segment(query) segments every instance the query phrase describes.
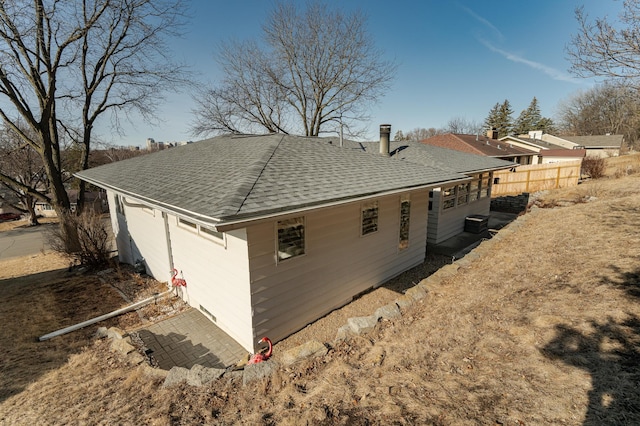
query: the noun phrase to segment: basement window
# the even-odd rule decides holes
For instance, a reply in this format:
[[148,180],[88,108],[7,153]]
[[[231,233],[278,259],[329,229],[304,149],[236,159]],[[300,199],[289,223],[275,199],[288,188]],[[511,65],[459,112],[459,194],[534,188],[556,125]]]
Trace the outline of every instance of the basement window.
[[196,233],[200,236],[207,239],[211,240],[217,243],[224,244],[224,233],[215,230],[215,229],[200,225],[196,223],[182,218],[178,218],[178,226],[192,231]]
[[305,254],[305,226],[304,217],[298,217],[279,221],[277,223],[277,258],[279,262],[287,259]]
[[406,196],[401,197],[400,206],[400,216],[399,239],[399,250],[401,251],[409,247],[409,242],[410,216],[410,200],[409,195],[404,195]]
[[373,233],[378,231],[378,201],[367,203],[362,205],[361,213],[361,234],[362,236]]

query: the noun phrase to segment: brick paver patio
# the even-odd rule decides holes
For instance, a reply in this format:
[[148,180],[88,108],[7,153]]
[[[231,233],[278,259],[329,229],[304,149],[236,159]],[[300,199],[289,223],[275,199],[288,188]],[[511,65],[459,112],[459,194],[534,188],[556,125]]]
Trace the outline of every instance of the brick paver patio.
[[221,330],[212,322],[196,309],[190,309],[186,312],[154,324],[138,332],[147,347],[153,351],[151,355],[157,360],[159,368],[168,370],[175,366],[189,368],[197,364],[212,368],[222,368],[235,363],[247,354],[246,350]]

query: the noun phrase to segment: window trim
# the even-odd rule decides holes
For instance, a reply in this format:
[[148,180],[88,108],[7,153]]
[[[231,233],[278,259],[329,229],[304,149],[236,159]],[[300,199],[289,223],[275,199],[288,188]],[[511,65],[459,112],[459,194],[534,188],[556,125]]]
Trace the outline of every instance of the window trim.
[[[379,204],[377,199],[373,201],[367,202],[361,204],[360,215],[360,236],[362,237],[373,234],[377,233],[379,230]],[[369,217],[365,218],[366,211],[376,212]],[[370,219],[371,223],[365,226],[365,219]],[[368,226],[367,233],[364,228]]]
[[[398,251],[402,252],[409,248],[410,237],[411,219],[411,203],[410,194],[405,194],[400,197],[399,210],[399,230]],[[406,220],[403,214],[403,204],[407,203],[407,207]],[[406,225],[406,237],[407,238],[403,239],[403,229]]]
[[195,234],[202,238],[215,243],[221,245],[226,248],[226,233],[213,230],[214,232],[218,232],[222,235],[219,237],[210,233],[202,230],[205,229],[212,229],[209,227],[203,226],[195,222],[182,217],[176,216],[176,223],[178,228],[186,230]]
[[[304,257],[307,253],[306,222],[306,215],[298,216],[285,218],[275,221],[274,228],[275,237],[274,241],[275,245],[275,256],[276,264],[290,260],[294,258]],[[298,253],[289,253],[286,251],[280,251],[281,243],[280,234],[281,224],[285,224],[285,222],[291,222],[287,228],[281,228],[285,229],[302,226],[301,238],[302,242],[302,252]],[[300,249],[296,245],[292,245],[293,249]],[[289,254],[285,258],[284,254]],[[297,224],[296,221],[300,221]]]

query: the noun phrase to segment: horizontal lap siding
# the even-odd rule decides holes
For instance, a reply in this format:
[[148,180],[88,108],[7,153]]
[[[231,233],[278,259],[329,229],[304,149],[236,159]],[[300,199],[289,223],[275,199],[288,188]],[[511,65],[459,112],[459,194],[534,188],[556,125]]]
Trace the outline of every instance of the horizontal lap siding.
[[119,261],[124,263],[131,264],[135,263],[131,251],[128,227],[125,218],[116,212],[115,195],[112,191],[107,191],[107,196],[111,221],[113,233],[114,233],[118,252]]
[[[478,214],[483,215],[489,215],[490,211],[490,197],[485,197],[476,201],[450,209],[442,211],[439,208],[441,201],[433,203],[433,209],[430,215],[428,243],[433,244],[437,244],[464,231],[465,222],[465,218],[470,215]],[[436,194],[442,194],[438,191]]]
[[251,274],[251,292],[254,309],[254,327],[256,335],[266,335],[275,340],[280,340],[334,309],[350,301],[354,295],[381,284],[402,272],[423,262],[425,256],[428,191],[422,190],[411,193],[409,248],[399,253],[398,248],[400,213],[400,195],[384,197],[378,200],[379,213],[378,232],[360,237],[361,221],[361,203],[355,203],[314,211],[305,215],[305,255],[275,263],[276,241],[276,222],[266,223],[247,228]]
[[[127,206],[125,203],[124,208],[126,220],[130,237],[131,262],[134,263],[138,260],[144,259],[147,274],[151,275],[157,280],[166,282],[168,278],[169,264],[165,229],[161,212],[155,211],[151,214],[139,207]],[[134,200],[125,198],[127,203],[134,204]]]
[[254,341],[251,318],[251,302],[249,288],[249,279],[246,234],[244,229],[229,232],[225,234],[226,246],[178,225],[175,217],[169,216],[168,221],[171,238],[174,267],[180,271],[188,286],[182,290],[184,299],[195,308],[200,310],[200,304],[215,317],[215,324],[228,334],[249,351],[254,352]]

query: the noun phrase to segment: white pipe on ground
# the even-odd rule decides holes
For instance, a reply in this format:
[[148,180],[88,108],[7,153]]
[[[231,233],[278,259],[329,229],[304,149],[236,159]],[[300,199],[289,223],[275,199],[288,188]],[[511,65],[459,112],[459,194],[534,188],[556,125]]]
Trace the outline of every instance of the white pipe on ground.
[[39,341],[43,341],[62,335],[110,318],[123,314],[141,307],[165,297],[174,291],[171,289],[128,306],[94,318],[88,320],[50,333],[42,336],[38,338]]

